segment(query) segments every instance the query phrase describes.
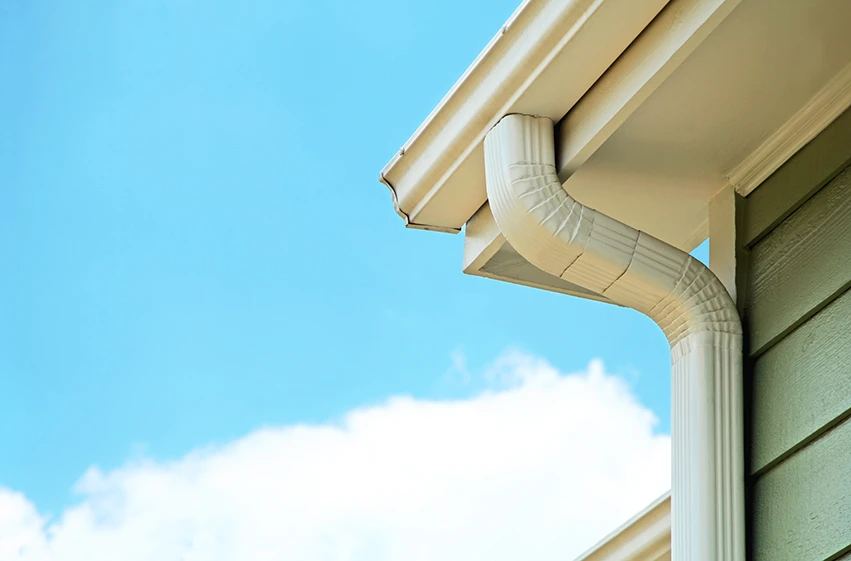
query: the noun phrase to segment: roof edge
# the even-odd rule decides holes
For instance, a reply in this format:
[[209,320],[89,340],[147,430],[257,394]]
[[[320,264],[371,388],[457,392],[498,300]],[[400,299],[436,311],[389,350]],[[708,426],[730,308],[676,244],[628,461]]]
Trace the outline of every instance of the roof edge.
[[576,561],[641,561],[656,560],[671,549],[671,495],[668,491],[580,556]]
[[501,28],[491,39],[470,65],[440,101],[386,165],[382,170],[380,176],[384,177],[405,154],[408,148],[415,143],[422,134],[441,113],[445,111],[447,106],[450,105],[467,83],[472,81],[470,77],[476,73],[480,66],[484,66],[486,61],[496,45],[506,34],[508,29],[523,12],[534,8],[533,4],[543,4],[538,0],[525,0],[515,10]]
[[[461,209],[452,209],[447,218],[435,218],[434,207],[423,213],[425,206],[446,205],[446,196],[436,197],[437,193],[466,161],[479,155],[484,136],[500,117],[512,112],[535,112],[558,121],[622,53],[666,4],[669,0],[524,0],[446,95],[378,175],[381,182],[393,186],[395,208],[410,226],[457,233],[484,201],[484,183],[472,185],[466,176],[461,190],[473,190],[475,194],[466,193]],[[553,87],[564,90],[562,98],[541,103],[545,91],[552,91]]]

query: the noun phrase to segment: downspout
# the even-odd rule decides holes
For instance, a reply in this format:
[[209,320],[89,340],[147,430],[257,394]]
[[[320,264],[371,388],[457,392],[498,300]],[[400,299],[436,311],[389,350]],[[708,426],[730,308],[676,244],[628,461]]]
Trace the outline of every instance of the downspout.
[[742,329],[736,307],[724,286],[708,268],[685,252],[574,200],[564,189],[556,174],[553,129],[551,119],[514,114],[504,117],[485,137],[485,167],[488,198],[495,220],[509,243],[532,264],[547,272],[584,287],[649,316],[664,331],[672,351],[672,555],[674,561],[744,561],[744,492],[742,422]]

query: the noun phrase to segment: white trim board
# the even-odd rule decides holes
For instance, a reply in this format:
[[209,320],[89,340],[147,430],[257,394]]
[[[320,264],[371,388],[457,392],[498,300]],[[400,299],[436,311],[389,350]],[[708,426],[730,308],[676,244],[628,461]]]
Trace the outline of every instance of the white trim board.
[[465,229],[463,272],[469,275],[487,278],[607,303],[614,304],[610,299],[552,275],[537,268],[515,251],[501,233],[491,212],[489,204],[485,203],[467,223]]
[[746,196],[755,190],[766,179],[789,159],[822,131],[851,105],[851,63],[849,63],[802,108],[743,161],[727,174],[730,184],[734,186],[738,194]]

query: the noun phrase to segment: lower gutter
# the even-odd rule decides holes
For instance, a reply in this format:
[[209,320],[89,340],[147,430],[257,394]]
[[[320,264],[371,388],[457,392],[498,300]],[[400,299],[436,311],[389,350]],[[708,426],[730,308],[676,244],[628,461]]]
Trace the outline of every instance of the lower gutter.
[[656,500],[626,523],[605,538],[601,542],[579,557],[576,561],[659,561],[669,558],[671,547],[671,506],[670,491]]
[[672,556],[675,561],[743,561],[745,556],[742,391],[742,326],[734,303],[720,280],[704,265],[685,252],[574,200],[563,188],[556,171],[552,120],[548,118],[515,114],[504,117],[485,137],[485,170],[488,199],[495,219],[507,241],[528,261],[542,270],[646,314],[664,331],[672,351]]

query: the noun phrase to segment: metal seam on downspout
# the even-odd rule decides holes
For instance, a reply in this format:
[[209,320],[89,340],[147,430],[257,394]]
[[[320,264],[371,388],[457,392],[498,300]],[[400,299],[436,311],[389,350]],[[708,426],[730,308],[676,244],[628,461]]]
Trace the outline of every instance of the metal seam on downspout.
[[495,221],[510,244],[534,266],[648,315],[664,331],[672,350],[672,552],[674,561],[744,561],[744,484],[742,426],[742,328],[735,304],[718,278],[704,265],[685,252],[574,200],[564,189],[556,174],[552,120],[523,114],[505,116],[485,137],[485,171],[488,197]]

